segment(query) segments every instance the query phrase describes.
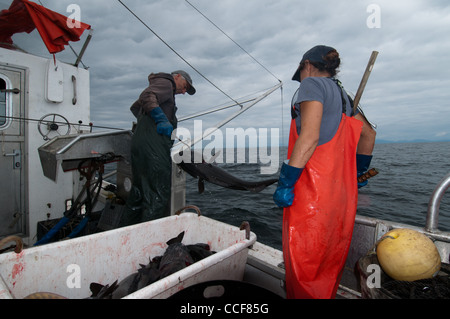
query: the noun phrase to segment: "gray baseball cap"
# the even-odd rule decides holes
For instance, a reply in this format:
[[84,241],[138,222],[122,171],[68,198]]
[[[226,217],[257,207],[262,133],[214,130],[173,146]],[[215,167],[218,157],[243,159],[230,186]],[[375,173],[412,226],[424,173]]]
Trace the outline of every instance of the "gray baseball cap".
[[189,87],[186,92],[190,95],[194,95],[196,93],[196,89],[194,87],[192,83],[192,80],[189,74],[186,72],[182,70],[176,70],[178,71],[174,71],[170,74],[179,74],[189,83]]
[[[300,64],[305,61],[308,60],[311,62],[321,63],[325,64],[325,62],[324,58],[330,51],[334,51],[335,49],[331,47],[323,45],[317,45],[306,52],[303,56],[301,62],[300,60]],[[292,80],[301,82],[300,81],[300,67],[298,67],[295,73],[292,78]]]

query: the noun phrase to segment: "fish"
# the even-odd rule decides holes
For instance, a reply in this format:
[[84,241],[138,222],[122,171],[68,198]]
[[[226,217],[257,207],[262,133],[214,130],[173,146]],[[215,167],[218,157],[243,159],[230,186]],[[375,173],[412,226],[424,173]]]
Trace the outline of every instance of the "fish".
[[119,283],[112,293],[111,295],[111,299],[119,299],[124,297],[138,290],[137,288],[139,284],[141,277],[141,273],[140,275],[139,271],[128,276],[121,281]]
[[159,267],[162,256],[156,256],[156,257],[152,259],[148,265],[144,266],[145,265],[140,265],[141,267],[138,271],[141,275],[141,277],[139,281],[137,286],[137,290],[139,290],[155,282],[161,278],[161,273],[159,269]]
[[159,268],[161,273],[161,277],[165,277],[186,267],[194,263],[194,261],[189,252],[188,248],[183,244],[181,242],[184,236],[184,230],[176,237],[172,239],[167,242],[168,246],[164,254],[161,259]]
[[161,255],[149,260],[147,265],[140,264],[140,269],[126,277],[118,283],[118,279],[111,285],[104,285],[97,283],[91,283],[90,285],[91,295],[89,299],[120,299],[155,282],[161,278],[161,274],[159,267]]
[[212,255],[217,252],[211,251],[210,247],[208,244],[198,243],[193,245],[188,245],[186,246],[190,254],[194,261],[195,262],[199,261]]
[[[198,179],[198,193],[203,193],[205,188],[204,181],[229,189],[249,191],[257,193],[278,181],[278,179],[276,178],[267,179],[259,181],[246,181],[236,177],[215,165],[206,162],[202,159],[202,163],[195,163],[192,159],[196,158],[193,150],[191,153],[191,161],[188,163],[183,161],[178,164],[178,166],[191,176]],[[182,156],[182,150],[179,155]]]
[[126,277],[118,283],[118,279],[112,285],[104,285],[94,282],[90,284],[91,296],[87,299],[120,299],[182,269],[200,260],[208,257],[216,252],[210,250],[210,245],[201,243],[190,245],[181,244],[184,237],[184,231],[177,236],[165,242],[168,246],[163,255],[149,259],[149,264],[139,264],[140,268],[135,272]]
[[92,283],[90,284],[91,296],[87,299],[112,299],[112,294],[118,287],[118,280],[117,280],[111,285],[102,285],[98,283]]

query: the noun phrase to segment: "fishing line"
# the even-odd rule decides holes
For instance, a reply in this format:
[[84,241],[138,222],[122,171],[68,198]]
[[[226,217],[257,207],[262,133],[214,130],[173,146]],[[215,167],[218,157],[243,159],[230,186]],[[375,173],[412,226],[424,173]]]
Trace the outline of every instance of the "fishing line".
[[[126,130],[126,129],[114,127],[104,126],[100,126],[92,124],[84,124],[68,122],[47,120],[38,119],[21,117],[8,116],[4,115],[0,115],[0,119],[10,119],[13,121],[21,121],[36,122],[49,123],[49,122],[57,124],[63,124],[67,125],[68,124],[75,127],[83,127],[107,129],[116,130]],[[250,98],[251,96],[267,90],[268,89],[263,89],[238,98],[238,99],[243,101],[239,103],[232,104],[227,106],[226,103],[219,104],[206,111],[212,112],[211,113],[219,111],[225,108],[230,108],[237,105],[242,105],[253,101],[257,98]],[[196,115],[197,114],[188,115],[179,119],[178,121],[181,122]],[[243,99],[249,98],[246,100]]]
[[234,40],[217,25],[204,14],[197,8],[187,0],[184,0],[193,8],[208,21],[214,26],[221,32],[236,45],[243,51],[252,59],[263,68],[276,79],[281,83],[282,81],[277,77],[261,63],[239,44]]
[[[270,74],[277,80],[281,83],[283,82],[267,68],[253,56],[244,48],[238,43],[233,39],[221,28],[210,19],[196,7],[190,2],[187,0],[184,1],[187,3],[201,15],[222,33],[237,46],[244,52],[253,60],[258,64]],[[281,98],[282,126],[281,128],[282,132],[282,136],[284,134],[283,113],[284,115],[283,108],[283,88],[281,85]]]
[[129,8],[120,0],[117,1],[124,6],[128,11],[150,31],[160,40],[173,52],[188,65],[202,77],[208,82],[212,85],[223,94],[231,100],[242,108],[243,108],[243,106],[229,95],[221,89],[205,76],[191,64],[166,42],[153,30],[141,19]]
[[284,122],[284,101],[283,86],[280,87],[281,93],[281,102],[280,100],[281,106],[281,136],[283,139],[285,131]]
[[75,123],[59,121],[43,120],[39,119],[27,118],[8,116],[5,116],[1,115],[0,118],[10,119],[14,121],[19,121],[36,122],[49,123],[62,124],[66,125],[68,124],[75,127],[77,126],[80,127],[100,128],[104,129],[121,130],[125,130],[121,128],[110,127],[104,126],[100,126],[88,124]]

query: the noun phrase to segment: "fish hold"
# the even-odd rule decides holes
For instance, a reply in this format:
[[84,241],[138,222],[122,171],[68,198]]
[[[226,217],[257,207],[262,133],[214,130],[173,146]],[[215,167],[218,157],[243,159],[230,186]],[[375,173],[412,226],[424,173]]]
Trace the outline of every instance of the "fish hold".
[[184,231],[177,236],[167,241],[167,248],[162,256],[157,256],[150,260],[147,265],[140,264],[140,268],[134,273],[128,276],[118,283],[118,279],[111,285],[104,286],[98,283],[91,283],[90,288],[92,294],[88,299],[117,299],[122,298],[186,267],[200,260],[208,257],[215,253],[210,248],[208,244],[199,243],[192,245],[184,245],[182,241],[184,237]]

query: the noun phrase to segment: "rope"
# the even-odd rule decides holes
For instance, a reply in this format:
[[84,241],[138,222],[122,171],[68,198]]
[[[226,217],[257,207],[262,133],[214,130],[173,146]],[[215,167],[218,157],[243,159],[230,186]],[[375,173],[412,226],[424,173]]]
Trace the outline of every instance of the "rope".
[[[42,121],[43,122],[47,123],[48,122],[59,124],[68,124],[75,127],[77,126],[82,127],[86,127],[99,128],[117,130],[125,130],[121,128],[110,127],[104,126],[99,126],[88,124],[75,123],[58,121],[54,121],[44,120],[46,121]],[[21,117],[5,116],[0,115],[0,118],[4,118],[13,120],[14,121],[22,121],[37,122],[41,122],[41,121],[41,119],[37,119]]]
[[182,60],[201,76],[223,94],[226,96],[235,103],[241,106],[242,109],[242,105],[221,89],[205,76],[190,63],[184,58],[174,49],[166,42],[154,31],[140,18],[129,8],[120,0],[117,1],[124,6],[135,18],[139,21],[150,31],[160,40],[173,52]]
[[[188,4],[207,20],[209,22],[215,27],[229,39],[244,52],[253,60],[258,64],[270,74],[277,80],[281,83],[283,82],[267,68],[253,56],[238,43],[234,40],[221,28],[210,19],[191,3],[187,0],[184,1],[188,3]],[[283,98],[283,87],[281,87],[281,111],[282,125],[281,123],[282,137],[284,133],[284,125],[283,121],[284,115],[283,107],[284,103]]]
[[206,16],[197,8],[187,0],[185,0],[186,2],[200,14],[208,21],[220,31],[243,51],[252,59],[263,68],[276,79],[281,83],[282,81],[277,77],[261,63],[255,58],[239,44],[234,40],[227,34],[218,26]]

